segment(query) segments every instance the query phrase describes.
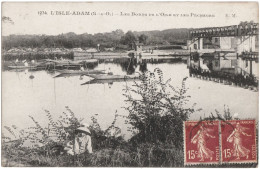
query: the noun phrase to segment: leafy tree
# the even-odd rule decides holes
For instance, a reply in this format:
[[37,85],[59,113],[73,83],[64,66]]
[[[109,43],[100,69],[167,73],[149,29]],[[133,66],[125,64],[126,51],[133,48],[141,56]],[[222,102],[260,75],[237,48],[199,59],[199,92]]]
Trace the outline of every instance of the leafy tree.
[[131,49],[133,44],[136,40],[136,37],[133,33],[132,31],[128,31],[121,39],[121,43],[125,45],[128,45]]
[[148,36],[144,34],[140,35],[138,38],[140,43],[146,44],[147,42]]

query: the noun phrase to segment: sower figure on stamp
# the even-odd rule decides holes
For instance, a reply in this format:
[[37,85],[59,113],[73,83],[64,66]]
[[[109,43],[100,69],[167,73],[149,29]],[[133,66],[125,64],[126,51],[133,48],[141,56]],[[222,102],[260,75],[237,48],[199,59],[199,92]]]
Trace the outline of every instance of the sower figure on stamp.
[[200,161],[204,161],[205,158],[209,158],[211,161],[213,158],[213,156],[214,152],[207,148],[206,145],[206,137],[214,138],[216,137],[209,134],[210,129],[206,129],[203,124],[200,127],[200,128],[195,135],[191,140],[191,143],[196,144],[197,144],[198,152],[198,158],[200,158]]
[[75,137],[73,141],[68,142],[67,147],[65,147],[65,151],[66,150],[68,154],[73,155],[78,155],[84,153],[92,153],[92,152],[91,134],[88,128],[88,124],[82,124],[81,127],[77,128],[75,132]]
[[233,131],[227,139],[227,141],[231,143],[233,142],[233,156],[237,157],[237,159],[240,159],[240,157],[246,157],[247,160],[248,158],[248,156],[250,152],[251,151],[242,146],[242,137],[241,137],[242,135],[247,136],[252,136],[244,132],[244,131],[249,128],[243,127],[238,123],[237,122],[235,129]]

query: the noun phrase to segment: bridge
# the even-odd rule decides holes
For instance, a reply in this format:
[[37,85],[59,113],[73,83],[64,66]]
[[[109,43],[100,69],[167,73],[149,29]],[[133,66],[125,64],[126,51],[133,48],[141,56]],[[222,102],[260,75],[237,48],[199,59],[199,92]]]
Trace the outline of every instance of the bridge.
[[[212,53],[218,50],[228,52],[226,51],[234,52],[234,51],[239,55],[240,55],[244,52],[256,52],[256,38],[259,34],[259,24],[257,23],[243,23],[245,24],[227,26],[223,27],[212,27],[195,29],[191,29],[189,33],[190,40],[189,40],[187,44],[189,50],[201,53]],[[207,48],[204,44],[204,40],[210,40],[211,42],[211,49]]]
[[[259,55],[257,43],[258,43],[259,29],[259,23],[246,22],[238,25],[234,25],[221,27],[212,27],[193,29],[189,30],[189,39],[187,42],[187,46],[190,51],[191,55],[188,62],[189,65],[192,62],[198,62],[193,60],[194,56],[198,56],[200,58],[197,58],[199,65],[203,64],[205,57],[211,58],[209,62],[213,65],[212,70],[215,71],[222,71],[225,69],[231,69],[237,74],[248,74],[258,76],[258,63]],[[210,65],[205,66],[205,68]]]
[[195,38],[216,37],[220,37],[239,36],[247,36],[258,35],[259,33],[259,24],[257,23],[247,23],[245,24],[239,25],[235,25],[223,27],[213,27],[194,29],[190,30],[189,35],[190,39]]

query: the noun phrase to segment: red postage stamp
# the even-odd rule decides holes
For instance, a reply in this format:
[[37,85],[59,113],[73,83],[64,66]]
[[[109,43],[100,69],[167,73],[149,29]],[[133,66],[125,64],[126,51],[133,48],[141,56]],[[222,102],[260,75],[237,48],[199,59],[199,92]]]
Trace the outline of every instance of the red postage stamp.
[[219,163],[220,156],[219,151],[219,121],[186,121],[184,124],[184,159],[185,165],[200,164],[214,164]]
[[233,120],[231,121],[221,121],[221,147],[222,145],[221,151],[222,153],[221,158],[221,162],[226,163],[252,163],[257,162],[257,157],[256,136],[256,131],[255,120]]

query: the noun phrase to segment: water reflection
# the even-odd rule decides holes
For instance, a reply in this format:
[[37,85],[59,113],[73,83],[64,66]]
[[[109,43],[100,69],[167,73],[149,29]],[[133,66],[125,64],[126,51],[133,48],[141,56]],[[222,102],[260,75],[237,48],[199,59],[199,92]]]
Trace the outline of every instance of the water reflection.
[[98,63],[92,64],[94,63],[85,63],[85,64],[84,68],[87,69],[95,69],[98,65]]
[[147,67],[147,63],[141,63],[139,69],[140,72],[144,73],[148,70]]
[[[126,72],[128,76],[129,75],[134,74],[136,72],[136,68],[138,67],[137,61],[133,59],[128,59],[130,60],[120,63],[120,65],[122,69],[122,71]],[[139,65],[139,71],[143,73],[147,71],[148,70],[147,67],[147,63],[145,62],[141,63]]]
[[126,72],[128,74],[126,75],[130,75],[136,72],[135,71],[135,70],[137,66],[137,64],[136,60],[133,59],[129,59],[128,61],[120,63],[120,65],[122,69],[122,71]]

